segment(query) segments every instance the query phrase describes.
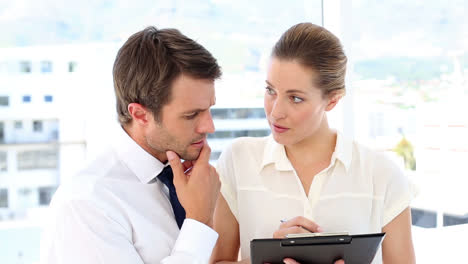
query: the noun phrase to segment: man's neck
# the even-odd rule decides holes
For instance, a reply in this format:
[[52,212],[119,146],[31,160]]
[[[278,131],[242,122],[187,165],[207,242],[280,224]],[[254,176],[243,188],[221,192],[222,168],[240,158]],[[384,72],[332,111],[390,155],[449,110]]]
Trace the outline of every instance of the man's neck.
[[148,153],[157,159],[162,163],[165,164],[167,161],[167,157],[165,153],[159,152],[150,147],[147,142],[145,138],[145,136],[142,130],[136,129],[131,125],[133,124],[130,124],[122,126],[123,130],[127,133],[129,137]]

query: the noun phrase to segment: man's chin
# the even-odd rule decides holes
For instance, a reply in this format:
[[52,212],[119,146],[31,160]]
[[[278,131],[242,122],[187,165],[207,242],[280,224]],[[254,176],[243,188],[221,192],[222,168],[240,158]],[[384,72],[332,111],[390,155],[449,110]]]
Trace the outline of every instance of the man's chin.
[[190,151],[183,153],[184,154],[180,156],[181,158],[188,161],[192,161],[197,160],[199,156],[201,151],[199,150],[194,150]]

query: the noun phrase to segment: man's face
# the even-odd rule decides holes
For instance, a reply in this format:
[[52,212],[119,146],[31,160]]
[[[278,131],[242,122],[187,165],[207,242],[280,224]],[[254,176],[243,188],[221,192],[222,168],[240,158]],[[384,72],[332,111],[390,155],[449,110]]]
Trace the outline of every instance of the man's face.
[[193,160],[197,159],[204,144],[206,144],[206,134],[214,132],[214,126],[210,111],[210,107],[215,104],[214,80],[196,79],[186,75],[182,74],[174,80],[172,84],[171,101],[162,108],[159,121],[155,121],[153,117],[149,122],[149,126],[145,134],[145,140],[147,145],[156,155],[165,157],[165,151],[170,150],[176,152],[183,160]]

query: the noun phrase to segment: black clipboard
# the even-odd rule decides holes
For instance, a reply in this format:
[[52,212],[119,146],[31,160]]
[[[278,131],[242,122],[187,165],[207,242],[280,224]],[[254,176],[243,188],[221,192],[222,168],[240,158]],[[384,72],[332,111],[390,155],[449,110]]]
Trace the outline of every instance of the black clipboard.
[[262,264],[266,263],[277,264],[282,264],[284,258],[289,257],[294,259],[302,264],[333,264],[335,260],[343,259],[346,264],[367,264],[371,263],[386,233],[374,233],[373,234],[343,235],[305,237],[278,239],[253,239],[250,244],[251,252],[251,264]]

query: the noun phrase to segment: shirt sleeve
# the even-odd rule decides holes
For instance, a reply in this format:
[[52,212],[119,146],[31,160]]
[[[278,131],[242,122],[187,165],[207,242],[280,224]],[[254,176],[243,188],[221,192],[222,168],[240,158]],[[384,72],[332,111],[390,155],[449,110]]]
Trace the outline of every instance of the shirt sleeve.
[[[202,223],[192,219],[185,219],[171,255],[164,259],[161,263],[165,264],[178,263],[208,263],[214,247],[216,243],[218,236],[217,232]],[[199,261],[192,261],[197,260]]]
[[222,153],[219,158],[216,165],[216,169],[219,175],[221,183],[221,193],[226,201],[230,209],[234,216],[238,219],[237,195],[236,186],[235,169],[233,157],[233,146],[229,145]]
[[[131,230],[115,221],[95,204],[89,201],[72,201],[62,205],[55,213],[49,231],[44,235],[41,247],[41,263],[79,264],[83,263],[96,264],[118,263],[123,264],[143,264],[144,262],[133,244],[131,236]],[[191,219],[186,219],[170,255],[162,259],[159,263],[164,264],[186,263],[195,264],[208,263],[211,254],[218,237],[217,233],[206,225]],[[158,245],[154,245],[155,251],[159,250]],[[166,246],[160,245],[164,250]]]
[[412,200],[416,197],[418,192],[416,187],[397,165],[385,156],[378,171],[387,176],[385,181],[386,185],[384,189],[384,209],[382,221],[382,227],[386,226],[389,223],[409,206]]

